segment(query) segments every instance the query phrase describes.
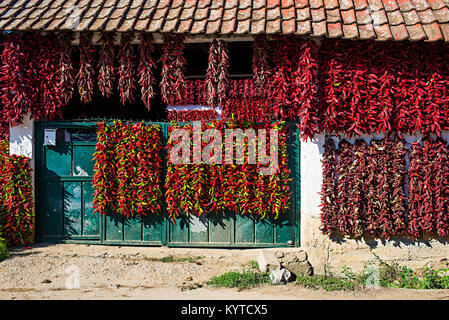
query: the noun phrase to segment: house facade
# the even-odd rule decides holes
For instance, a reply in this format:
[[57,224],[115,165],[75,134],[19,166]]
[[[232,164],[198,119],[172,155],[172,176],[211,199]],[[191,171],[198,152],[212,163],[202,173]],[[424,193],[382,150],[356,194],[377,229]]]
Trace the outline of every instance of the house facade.
[[[449,195],[446,191],[448,161],[445,156],[449,126],[449,4],[444,0],[285,0],[123,0],[57,1],[7,0],[0,2],[0,27],[2,34],[1,98],[4,134],[10,140],[10,153],[32,158],[37,240],[110,244],[227,247],[291,247],[304,249],[317,274],[348,265],[358,269],[378,259],[420,267],[430,262],[445,267],[448,255],[446,218],[449,214]],[[98,122],[111,123],[115,120],[156,124],[161,128],[162,144],[168,143],[171,122],[217,121],[283,122],[288,131],[286,146],[290,179],[287,184],[290,204],[281,214],[264,217],[234,212],[180,215],[174,222],[165,210],[162,214],[126,218],[121,215],[94,213],[97,134]],[[428,160],[427,141],[445,146]],[[390,147],[375,143],[392,143]]]

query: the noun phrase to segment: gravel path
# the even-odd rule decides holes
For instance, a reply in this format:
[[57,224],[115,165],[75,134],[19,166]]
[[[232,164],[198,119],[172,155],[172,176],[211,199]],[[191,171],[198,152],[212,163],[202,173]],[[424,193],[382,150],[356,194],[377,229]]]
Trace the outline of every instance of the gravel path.
[[0,299],[449,299],[449,290],[410,290],[398,289],[358,290],[351,292],[329,292],[301,288],[293,283],[285,286],[264,286],[239,292],[235,289],[211,288],[205,284],[211,277],[232,270],[242,270],[249,261],[257,259],[259,249],[204,249],[153,247],[125,247],[72,244],[37,244],[28,249],[14,249],[11,253],[11,257],[0,263]]

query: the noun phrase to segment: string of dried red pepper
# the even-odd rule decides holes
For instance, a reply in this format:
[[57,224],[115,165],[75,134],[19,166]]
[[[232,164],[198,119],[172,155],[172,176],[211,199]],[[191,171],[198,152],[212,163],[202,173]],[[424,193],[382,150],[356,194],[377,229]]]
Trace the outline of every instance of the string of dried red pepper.
[[142,100],[149,111],[150,110],[151,102],[153,99],[155,94],[153,86],[156,81],[155,79],[154,72],[156,68],[156,63],[153,57],[154,51],[155,49],[152,35],[147,33],[140,33],[139,36],[140,43],[139,44],[139,50],[140,62],[138,68],[139,85],[141,86],[141,90]]
[[114,56],[114,33],[106,32],[102,32],[100,39],[100,49],[98,67],[98,87],[102,95],[107,98],[111,97],[113,93],[113,88],[115,79]]
[[124,105],[128,102],[132,103],[134,100],[134,93],[136,89],[135,70],[135,61],[134,47],[131,43],[134,37],[134,32],[126,32],[121,35],[119,52],[118,53],[119,68],[118,69],[118,86],[121,103]]
[[80,34],[79,45],[80,57],[80,61],[79,70],[77,76],[77,83],[81,101],[84,103],[88,103],[92,101],[94,86],[94,77],[95,73],[94,64],[93,51],[94,53],[94,47],[92,43],[92,32],[83,32]]

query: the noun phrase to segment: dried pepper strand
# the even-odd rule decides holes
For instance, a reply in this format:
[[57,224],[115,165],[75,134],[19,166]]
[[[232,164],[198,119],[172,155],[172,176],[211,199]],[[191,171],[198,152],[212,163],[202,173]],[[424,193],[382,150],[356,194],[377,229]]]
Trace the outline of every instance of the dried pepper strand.
[[94,86],[94,77],[95,73],[94,64],[94,57],[93,59],[94,48],[92,42],[92,32],[82,32],[80,35],[79,45],[80,57],[80,63],[79,70],[77,76],[77,83],[81,101],[84,103],[88,103],[92,101]]
[[[168,156],[168,167],[165,185],[165,193],[167,205],[167,210],[174,221],[182,214],[188,214],[202,215],[207,213],[231,211],[237,214],[245,214],[254,215],[261,219],[269,216],[275,219],[289,209],[291,192],[289,185],[291,181],[288,165],[288,155],[287,151],[288,131],[283,122],[279,122],[256,128],[277,129],[279,134],[279,168],[273,176],[263,176],[259,174],[260,164],[249,164],[247,160],[248,150],[246,146],[243,163],[236,163],[234,158],[233,164],[226,163],[209,165],[202,162],[186,164],[175,164],[170,162],[170,152]],[[223,129],[244,129],[255,128],[254,123],[234,120],[230,122],[218,120],[208,124],[202,124],[202,129],[215,128],[223,133]],[[175,123],[169,127],[169,133],[178,128],[184,128],[192,135],[192,124],[181,126]],[[178,142],[172,141],[170,136],[167,146],[168,150],[172,150],[172,146]],[[202,148],[207,145],[206,141],[202,141]],[[232,145],[236,146],[236,139]]]
[[39,86],[36,99],[36,107],[32,109],[32,118],[39,119],[45,118],[46,119],[51,120],[58,116],[61,117],[61,107],[63,103],[62,99],[61,99],[59,71],[60,53],[60,47],[55,39],[48,37],[44,37],[38,37],[40,45],[39,45],[37,54],[33,60],[35,71],[40,71],[36,74],[35,78]]
[[434,152],[433,169],[432,171],[434,176],[432,180],[435,199],[436,223],[436,229],[438,236],[443,237],[447,236],[449,233],[449,169],[448,165],[449,157],[447,146],[447,142],[441,138],[437,138],[433,145]]
[[30,53],[30,49],[27,44],[27,38],[22,38],[17,35],[9,35],[4,36],[3,49],[1,56],[2,65],[0,71],[2,85],[1,89],[1,100],[3,107],[2,113],[4,121],[12,125],[21,124],[23,115],[29,112],[34,101],[35,97],[33,82],[33,74],[29,67],[31,58]]
[[408,202],[408,232],[412,237],[417,238],[421,238],[423,231],[421,227],[422,223],[421,221],[420,208],[424,190],[423,191],[423,186],[421,173],[421,165],[423,161],[422,157],[421,146],[419,141],[412,143],[409,152],[409,168],[408,172],[409,178],[409,186],[408,191],[409,195]]
[[32,177],[30,163],[30,159],[26,157],[14,155],[9,155],[4,157],[3,166],[2,171],[4,175],[3,180],[4,185],[2,198],[5,211],[3,230],[2,231],[9,245],[22,246],[33,242],[34,234],[33,218],[34,220],[32,189]]
[[322,170],[323,180],[320,193],[321,197],[321,201],[320,205],[321,211],[320,217],[321,219],[321,231],[325,234],[330,235],[338,229],[337,220],[337,214],[336,185],[336,167],[338,162],[337,157],[337,152],[334,140],[330,138],[327,138],[324,144],[323,156],[321,161],[322,165]]
[[271,74],[271,69],[269,64],[270,56],[268,41],[265,35],[258,35],[254,36],[253,47],[252,66],[254,86],[259,93],[265,91],[268,83],[268,79]]
[[318,122],[319,118],[316,112],[318,110],[317,89],[316,85],[318,77],[318,62],[317,64],[318,52],[317,45],[312,40],[307,40],[300,44],[298,52],[298,59],[296,69],[292,73],[292,77],[294,88],[295,103],[298,104],[298,116],[301,122],[298,126],[304,139],[312,138],[314,134],[318,132]]
[[128,102],[132,103],[134,100],[134,93],[136,88],[135,71],[135,58],[134,47],[131,43],[134,37],[134,33],[130,32],[126,32],[121,35],[120,43],[120,47],[118,53],[119,68],[118,69],[118,84],[120,99],[123,106]]
[[95,191],[93,204],[95,211],[102,214],[117,213],[129,218],[137,215],[141,217],[151,214],[159,214],[162,210],[163,195],[162,190],[162,163],[161,152],[162,146],[160,125],[146,125],[142,123],[132,124],[126,124],[119,121],[112,125],[98,123],[96,150],[94,156],[95,160],[93,184],[95,187]]
[[208,105],[214,107],[218,105],[218,101],[219,97],[217,85],[218,81],[218,72],[219,56],[218,41],[214,39],[210,44],[209,50],[208,63],[208,67],[206,77],[207,97],[207,101]]
[[389,142],[387,151],[391,156],[391,161],[388,167],[390,175],[390,205],[392,224],[392,229],[391,234],[396,235],[403,234],[406,230],[406,205],[405,201],[406,197],[405,193],[406,165],[405,154],[406,156],[405,142],[396,135],[393,140]]
[[229,55],[226,42],[222,40],[219,40],[217,49],[218,51],[218,56],[217,77],[216,75],[217,82],[217,86],[218,104],[221,106],[227,97],[228,86],[229,82],[229,76],[228,72],[229,64]]
[[67,105],[72,98],[74,89],[75,81],[75,72],[72,59],[73,50],[71,42],[72,42],[72,34],[68,32],[64,32],[59,37],[60,48],[59,69],[59,88],[60,96],[63,105]]
[[183,55],[184,45],[184,37],[180,35],[172,36],[174,35],[164,36],[163,49],[163,53],[161,58],[162,66],[161,82],[160,84],[162,97],[164,102],[169,105],[178,105],[182,101],[185,94],[185,80],[184,78],[186,61]]
[[141,90],[142,100],[149,111],[151,106],[151,102],[153,99],[155,94],[153,86],[156,81],[155,78],[154,73],[156,69],[156,63],[152,56],[153,56],[155,48],[152,35],[147,33],[139,34],[140,45],[139,43],[140,62],[138,68],[139,85],[141,86]]
[[98,68],[98,87],[102,95],[107,98],[111,97],[113,93],[113,89],[116,73],[115,75],[114,60],[115,55],[114,52],[114,33],[102,32],[100,39],[100,50]]

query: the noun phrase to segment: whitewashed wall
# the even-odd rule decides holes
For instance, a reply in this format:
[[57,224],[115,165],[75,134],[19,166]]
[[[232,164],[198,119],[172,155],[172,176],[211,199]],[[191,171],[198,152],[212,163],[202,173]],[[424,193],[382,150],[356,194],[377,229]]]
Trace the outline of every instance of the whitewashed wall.
[[[449,242],[443,240],[429,239],[414,242],[410,239],[377,240],[373,239],[353,240],[339,239],[338,241],[329,239],[329,237],[322,234],[320,230],[321,223],[320,218],[320,195],[322,180],[321,162],[325,138],[325,134],[318,134],[311,141],[301,142],[301,157],[300,161],[301,175],[301,247],[308,253],[308,258],[314,269],[315,273],[322,274],[326,272],[339,273],[345,265],[361,272],[367,264],[376,262],[380,260],[394,262],[414,268],[419,268],[431,263],[435,267],[449,267]],[[404,136],[407,149],[411,142],[419,140],[422,136],[418,134]],[[382,139],[384,135],[380,134],[356,137],[364,139],[367,143],[374,138]],[[449,139],[449,132],[444,132],[442,136],[447,140]],[[333,137],[334,141],[339,142],[338,137]],[[353,143],[355,138],[347,140]]]

